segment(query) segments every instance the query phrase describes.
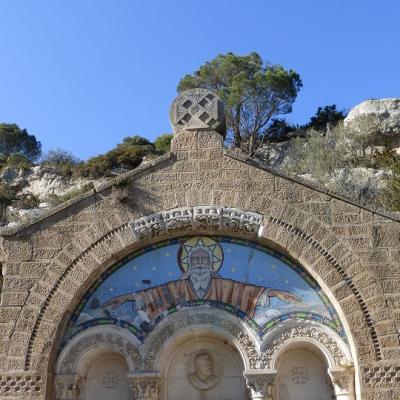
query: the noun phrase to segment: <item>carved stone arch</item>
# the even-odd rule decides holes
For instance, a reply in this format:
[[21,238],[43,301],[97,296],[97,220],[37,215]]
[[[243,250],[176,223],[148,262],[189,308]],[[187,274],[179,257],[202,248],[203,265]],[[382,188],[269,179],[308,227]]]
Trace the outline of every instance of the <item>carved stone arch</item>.
[[358,375],[355,370],[353,361],[350,351],[342,339],[332,331],[317,323],[313,322],[305,323],[304,321],[296,323],[292,321],[288,321],[287,323],[283,324],[265,338],[262,344],[261,351],[262,367],[272,371],[279,371],[279,364],[282,358],[294,351],[306,351],[317,355],[327,366],[326,372],[330,379],[331,386],[337,398],[342,398],[348,400],[353,400],[355,397],[355,393],[360,393],[360,381]]
[[299,322],[289,321],[280,326],[264,338],[261,348],[262,366],[265,368],[276,369],[276,363],[282,350],[289,345],[296,342],[308,342],[316,346],[325,357],[330,368],[339,367],[344,365],[346,366],[353,363],[350,351],[341,338],[329,329],[315,322],[307,322],[303,321]]
[[64,347],[59,356],[56,365],[56,374],[65,375],[78,373],[82,363],[90,352],[102,348],[117,352],[124,357],[131,373],[141,368],[141,355],[139,349],[139,342],[135,337],[122,330],[112,326],[104,326],[102,327],[94,327],[86,330],[80,333],[75,337]]
[[219,310],[217,317],[215,310],[211,310],[207,307],[201,306],[197,308],[188,310],[182,310],[172,315],[155,329],[145,341],[143,350],[144,356],[143,368],[146,370],[158,370],[160,366],[160,356],[165,348],[178,337],[187,334],[199,333],[202,330],[212,331],[229,340],[238,351],[241,356],[245,369],[253,369],[258,367],[260,359],[259,348],[260,344],[255,335],[250,332],[243,322],[225,311]]
[[[97,277],[106,269],[132,251],[165,239],[192,234],[211,234],[236,236],[244,239],[257,240],[262,244],[274,243],[291,257],[301,262],[317,281],[322,282],[330,278],[333,270],[338,280],[337,285],[342,292],[331,292],[331,301],[337,296],[338,312],[342,306],[345,312],[340,315],[345,319],[349,311],[345,309],[346,301],[359,308],[362,319],[360,324],[352,323],[347,331],[351,342],[353,332],[358,332],[364,321],[366,327],[355,340],[357,344],[354,351],[365,348],[372,348],[377,359],[380,357],[380,348],[373,322],[367,304],[359,291],[355,292],[356,286],[351,278],[354,265],[354,257],[351,262],[342,256],[350,251],[318,222],[301,212],[289,213],[282,210],[276,216],[270,215],[267,209],[263,215],[234,208],[226,208],[214,206],[203,206],[174,209],[140,218],[130,223],[124,221],[109,223],[103,220],[99,227],[90,227],[80,235],[88,239],[67,245],[54,261],[60,278],[51,284],[51,289],[45,293],[40,286],[33,289],[31,295],[43,299],[33,311],[34,318],[30,318],[29,322],[34,321],[26,348],[25,369],[47,370],[58,345],[56,339],[62,335],[62,322],[77,304],[77,300]],[[302,227],[302,229],[289,223],[287,219]],[[371,337],[369,344],[365,345],[365,338]],[[300,224],[301,218],[306,219]],[[20,320],[21,324],[27,322]]]
[[[112,225],[106,221],[95,227],[90,227],[78,236],[89,238],[66,246],[54,261],[61,272],[57,281],[49,284],[50,290],[46,290],[45,298],[35,316],[29,340],[27,344],[25,360],[25,370],[36,368],[47,369],[48,360],[43,355],[44,346],[48,343],[53,344],[51,352],[54,353],[57,342],[53,336],[61,336],[62,319],[66,317],[66,308],[60,311],[58,307],[52,306],[52,301],[68,305],[71,312],[78,299],[96,278],[106,269],[125,255],[134,250],[167,238],[186,235],[191,232],[198,234],[226,234],[256,240],[262,219],[262,215],[251,212],[247,212],[234,208],[228,208],[212,206],[200,206],[175,209],[143,217],[129,223],[122,221],[120,225],[113,223],[111,230],[107,227]],[[39,296],[43,298],[43,288],[39,286],[32,290],[32,296]],[[51,326],[45,321],[56,321]]]
[[137,346],[138,342],[136,338],[129,334],[115,327],[110,326],[90,328],[82,332],[75,337],[64,347],[59,356],[56,365],[54,380],[54,394],[49,386],[48,393],[57,400],[79,399],[81,394],[87,390],[88,377],[91,369],[100,360],[111,357],[115,359],[117,357],[123,360],[128,369],[129,374],[139,369],[141,365],[141,356]]

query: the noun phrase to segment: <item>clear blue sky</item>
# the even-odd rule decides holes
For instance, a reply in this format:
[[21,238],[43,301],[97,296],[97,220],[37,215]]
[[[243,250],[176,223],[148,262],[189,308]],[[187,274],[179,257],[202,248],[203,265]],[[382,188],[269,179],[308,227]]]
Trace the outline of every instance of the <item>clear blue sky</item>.
[[349,108],[367,98],[400,97],[400,0],[333,0],[329,1],[313,0],[270,1],[266,0],[143,0],[0,0],[0,122],[15,122],[37,136],[45,150],[60,147],[83,159],[108,151],[126,136],[137,134],[153,139],[161,133],[170,132],[168,113],[169,106],[176,94],[176,86],[182,76],[193,71],[220,53],[232,52],[242,55],[255,51],[268,61],[294,69],[300,74],[304,84],[288,120],[298,123],[308,120],[320,105],[337,104],[339,108]]

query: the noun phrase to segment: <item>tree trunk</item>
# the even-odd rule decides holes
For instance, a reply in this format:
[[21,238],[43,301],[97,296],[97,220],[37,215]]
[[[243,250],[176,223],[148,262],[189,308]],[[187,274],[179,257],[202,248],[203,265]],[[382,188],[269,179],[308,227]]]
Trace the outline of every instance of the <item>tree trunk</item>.
[[236,108],[236,112],[234,126],[233,125],[234,139],[234,143],[236,147],[240,148],[242,143],[242,139],[240,131],[240,116],[241,118],[240,106],[237,106]]

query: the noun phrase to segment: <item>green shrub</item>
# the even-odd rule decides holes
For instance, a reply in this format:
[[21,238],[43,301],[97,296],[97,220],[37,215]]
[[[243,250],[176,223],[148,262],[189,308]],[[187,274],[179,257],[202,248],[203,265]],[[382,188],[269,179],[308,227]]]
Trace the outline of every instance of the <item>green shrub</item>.
[[132,136],[124,139],[122,143],[118,144],[116,147],[105,154],[90,158],[84,165],[75,169],[80,177],[81,176],[91,178],[98,178],[106,175],[114,169],[122,168],[123,169],[132,169],[137,167],[142,161],[145,156],[154,155],[155,151],[154,145],[145,138],[138,136]]
[[0,205],[4,208],[11,204],[16,198],[16,192],[17,192],[16,188],[12,187],[9,185],[5,183],[0,183]]
[[12,187],[5,183],[0,183],[0,217],[3,217],[6,207],[12,204],[12,203],[16,198],[16,194],[17,190],[13,187]]
[[325,134],[313,129],[309,129],[306,133],[306,137],[292,139],[288,154],[292,162],[287,164],[284,168],[289,172],[297,174],[310,174],[318,181],[325,184],[336,168],[371,167],[371,150],[379,141],[377,126],[373,119],[366,117],[360,117],[353,121],[351,125],[345,125],[343,121],[339,122],[334,126]]
[[16,124],[0,123],[0,154],[1,158],[6,159],[11,155],[17,153],[23,155],[32,162],[38,159],[41,153],[41,144],[34,135],[29,135],[26,129],[22,129]]
[[90,158],[84,165],[75,168],[75,171],[78,176],[90,178],[98,178],[103,176],[107,174],[113,167],[113,160],[106,155],[101,155]]
[[318,107],[315,116],[311,117],[309,122],[301,127],[304,129],[314,129],[318,131],[326,131],[328,124],[335,125],[346,117],[347,113],[342,110],[337,110],[336,105],[332,104],[333,105],[329,105],[322,107]]
[[41,165],[53,168],[57,171],[63,176],[68,178],[72,176],[74,172],[76,166],[82,162],[71,153],[67,151],[58,148],[53,150],[49,150],[41,159]]
[[164,154],[170,151],[170,147],[172,138],[173,138],[173,134],[164,134],[159,136],[158,136],[154,142],[155,150],[158,154]]
[[385,160],[389,163],[388,166],[391,172],[391,174],[386,177],[386,188],[382,195],[383,200],[382,201],[385,208],[389,210],[396,211],[400,211],[400,156],[392,156],[390,161]]
[[38,206],[40,202],[38,198],[35,195],[31,194],[24,194],[20,196],[13,203],[14,206],[21,209],[27,209],[34,208],[38,207]]
[[50,205],[54,207],[55,206],[68,201],[89,191],[93,189],[94,187],[95,186],[91,183],[79,188],[75,188],[62,195],[50,194],[46,200]]
[[7,157],[6,161],[3,165],[3,167],[13,167],[23,169],[28,169],[33,165],[32,163],[27,157],[22,154],[18,153],[14,153]]
[[[311,178],[329,189],[350,199],[374,206],[383,207],[390,209],[400,209],[400,164],[399,157],[390,149],[386,147],[378,147],[386,142],[379,133],[379,127],[371,117],[358,117],[349,125],[339,122],[324,134],[313,129],[308,130],[305,138],[296,138],[291,141],[288,156],[289,162],[282,167],[285,171],[298,175],[309,174]],[[358,167],[372,168],[386,171],[386,179],[387,190],[382,190],[380,185],[373,184],[364,186],[360,183],[359,177],[351,170]]]

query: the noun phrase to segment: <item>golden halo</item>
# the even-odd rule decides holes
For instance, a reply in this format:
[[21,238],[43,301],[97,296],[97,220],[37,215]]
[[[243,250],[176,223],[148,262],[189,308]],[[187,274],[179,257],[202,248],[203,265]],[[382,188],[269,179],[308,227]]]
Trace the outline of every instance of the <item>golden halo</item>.
[[179,265],[183,272],[187,272],[189,268],[189,255],[196,247],[203,248],[207,248],[211,255],[211,267],[214,272],[218,272],[222,265],[224,257],[222,248],[219,243],[215,240],[208,237],[202,236],[197,236],[191,238],[187,240],[182,244],[180,249],[178,253],[178,261]]

